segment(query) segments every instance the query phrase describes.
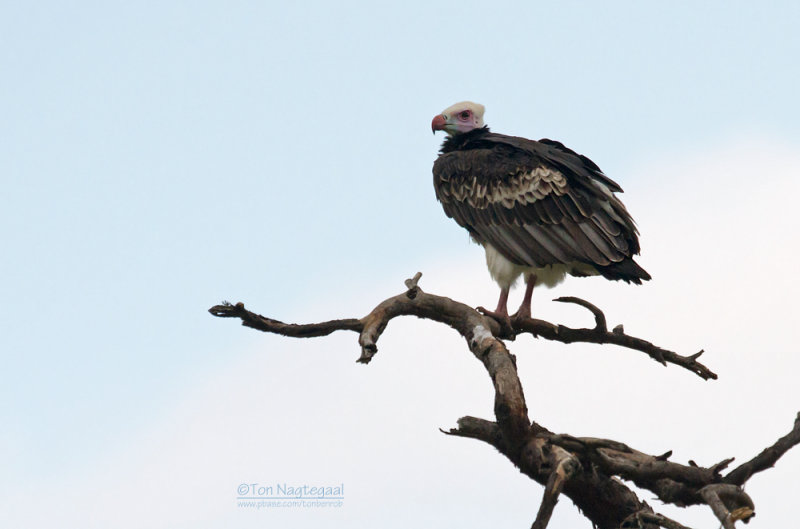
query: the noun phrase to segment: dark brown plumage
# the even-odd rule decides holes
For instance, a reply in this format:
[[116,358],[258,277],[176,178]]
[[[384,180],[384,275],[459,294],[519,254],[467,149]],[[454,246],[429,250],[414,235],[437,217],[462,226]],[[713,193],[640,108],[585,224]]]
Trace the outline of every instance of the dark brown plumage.
[[518,265],[536,268],[559,264],[570,265],[569,274],[586,275],[572,265],[577,263],[588,265],[606,278],[637,283],[650,279],[650,275],[632,260],[631,256],[639,253],[638,231],[623,203],[612,193],[622,191],[618,184],[604,175],[592,161],[554,141],[545,139],[537,141],[491,133],[487,126],[447,138],[433,167],[435,192],[447,215],[469,231],[477,242],[491,245],[508,260]]

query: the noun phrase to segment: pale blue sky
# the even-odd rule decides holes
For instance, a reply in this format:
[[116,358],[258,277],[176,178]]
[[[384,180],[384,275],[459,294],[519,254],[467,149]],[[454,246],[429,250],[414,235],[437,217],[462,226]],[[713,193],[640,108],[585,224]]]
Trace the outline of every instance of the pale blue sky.
[[[429,170],[442,138],[430,136],[430,117],[453,102],[469,98],[487,105],[486,121],[497,132],[558,139],[592,158],[626,189],[626,201],[642,227],[643,263],[653,262],[655,282],[679,265],[651,257],[673,255],[652,234],[671,224],[687,203],[723,217],[743,204],[712,200],[720,186],[740,186],[716,173],[706,186],[681,180],[691,201],[658,203],[660,196],[684,197],[661,167],[684,167],[682,160],[702,160],[707,151],[759,156],[764,152],[796,153],[800,144],[799,5],[794,2],[537,2],[337,3],[219,2],[1,2],[0,7],[0,172],[4,181],[0,222],[4,247],[0,345],[3,365],[0,493],[55,480],[67,482],[101,461],[123,459],[129,442],[171,418],[180,404],[249,351],[282,343],[209,316],[205,310],[223,298],[286,321],[362,315],[416,270],[473,269],[483,258],[435,203]],[[350,370],[355,341],[339,350],[317,341]],[[494,290],[484,272],[464,287],[486,289],[493,303]],[[219,527],[264,522],[266,515],[242,521],[221,515]],[[370,396],[403,403],[402,392]],[[792,264],[765,259],[772,269],[788,271]],[[752,193],[769,193],[753,173]],[[796,226],[796,212],[774,220]],[[797,240],[777,243],[792,256]],[[576,296],[589,281],[570,283]],[[452,354],[452,363],[472,361]]]

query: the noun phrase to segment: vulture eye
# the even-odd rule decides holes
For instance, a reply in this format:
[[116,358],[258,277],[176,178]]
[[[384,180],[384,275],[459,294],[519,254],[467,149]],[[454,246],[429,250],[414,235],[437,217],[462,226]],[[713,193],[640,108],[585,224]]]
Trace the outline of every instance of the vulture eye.
[[466,111],[462,111],[459,115],[460,119],[465,120],[469,118],[470,116],[470,111],[468,110],[464,110]]

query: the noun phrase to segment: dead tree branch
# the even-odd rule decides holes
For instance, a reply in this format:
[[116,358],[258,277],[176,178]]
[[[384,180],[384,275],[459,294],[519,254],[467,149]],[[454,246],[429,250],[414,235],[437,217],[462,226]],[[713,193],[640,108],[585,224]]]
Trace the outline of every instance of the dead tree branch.
[[627,525],[623,525],[623,527],[643,527],[647,524],[654,525],[668,529],[692,529],[657,513],[647,512],[639,512],[626,521]]
[[725,482],[736,485],[743,485],[753,474],[767,469],[773,467],[779,458],[795,445],[800,444],[800,413],[797,414],[793,428],[789,433],[781,438],[772,445],[764,450],[751,460],[741,465],[729,473],[724,479]]
[[548,479],[541,504],[535,520],[531,529],[546,529],[559,496],[566,482],[580,470],[580,462],[571,454],[567,452],[563,452],[559,454],[558,464]]
[[[259,315],[246,309],[242,303],[231,304],[226,302],[208,309],[211,314],[218,317],[241,319],[243,325],[259,330],[291,337],[313,337],[324,336],[338,330],[346,330],[360,333],[359,342],[363,351],[357,362],[368,363],[377,353],[377,341],[391,319],[399,316],[412,315],[445,323],[463,335],[469,324],[477,324],[493,336],[502,338],[501,329],[496,321],[479,313],[471,307],[448,298],[425,293],[417,285],[418,277],[407,280],[408,291],[383,301],[366,316],[360,319],[350,318],[310,324],[289,324]],[[663,365],[672,364],[682,367],[705,379],[716,379],[717,375],[697,360],[704,351],[688,356],[683,356],[655,345],[648,341],[625,334],[620,325],[612,331],[606,330],[605,317],[598,307],[580,298],[570,297],[556,299],[561,302],[575,303],[588,309],[595,315],[596,328],[572,328],[533,318],[514,321],[514,331],[568,344],[575,343],[613,344],[644,353]],[[465,318],[470,323],[465,326]]]
[[538,319],[531,319],[515,322],[515,331],[522,333],[526,332],[535,336],[568,344],[577,342],[601,344],[613,344],[626,348],[642,352],[663,365],[670,363],[680,366],[691,371],[704,379],[717,379],[717,375],[704,365],[696,360],[705,352],[702,350],[690,356],[682,356],[672,351],[661,348],[646,340],[626,334],[622,325],[618,325],[611,332],[607,330],[606,319],[601,310],[591,303],[576,297],[564,297],[554,300],[560,302],[573,303],[588,309],[595,317],[596,324],[594,328],[572,328],[561,325],[557,325]]
[[[662,502],[682,506],[702,504],[709,506],[726,529],[732,529],[736,520],[747,520],[754,515],[753,501],[741,488],[751,476],[772,466],[787,450],[800,443],[800,413],[791,432],[750,460],[724,476],[720,474],[734,459],[727,458],[709,467],[702,467],[690,462],[686,465],[668,461],[672,451],[659,455],[646,454],[617,441],[552,433],[546,428],[530,420],[514,357],[504,344],[501,326],[493,319],[460,302],[423,292],[418,285],[421,273],[406,281],[407,291],[382,302],[363,318],[334,320],[312,324],[288,324],[250,312],[242,303],[216,305],[208,311],[215,316],[240,319],[243,325],[259,330],[291,337],[309,337],[324,336],[338,330],[358,331],[361,350],[358,362],[369,363],[377,352],[377,341],[390,321],[397,316],[411,315],[444,323],[459,332],[476,358],[483,364],[493,383],[495,391],[494,421],[466,416],[457,421],[457,427],[444,433],[450,435],[480,440],[496,448],[525,474],[546,487],[532,529],[545,529],[560,495],[568,496],[597,528],[689,529],[679,523],[655,512],[620,480],[625,480],[654,493]],[[513,321],[514,333],[530,333],[541,338],[568,343],[609,343],[642,352],[661,363],[678,365],[705,379],[715,379],[716,375],[697,360],[702,352],[689,356],[682,356],[625,333],[620,324],[609,333],[604,313],[593,304],[578,298],[560,298],[555,301],[579,304],[595,316],[595,328],[576,329],[535,319]]]

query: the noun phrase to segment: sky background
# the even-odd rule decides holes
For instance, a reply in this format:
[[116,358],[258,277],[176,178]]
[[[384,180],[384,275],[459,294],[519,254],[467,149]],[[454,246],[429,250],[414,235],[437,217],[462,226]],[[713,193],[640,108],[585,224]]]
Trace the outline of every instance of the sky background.
[[[705,348],[704,361],[721,379],[708,383],[677,367],[663,368],[641,354],[603,346],[554,344],[524,336],[509,345],[516,356],[532,419],[557,432],[617,439],[649,453],[675,452],[672,460],[710,465],[733,455],[742,463],[789,430],[799,407],[800,282],[795,270],[800,251],[800,128],[799,5],[794,2],[527,2],[286,3],[270,2],[0,2],[0,148],[2,261],[0,428],[0,526],[28,528],[407,527],[529,527],[543,490],[485,444],[440,434],[464,414],[492,418],[492,387],[486,373],[454,331],[417,319],[393,320],[381,341],[379,354],[369,366],[358,365],[357,335],[351,333],[304,341],[261,334],[205,312],[220,300],[242,301],[253,311],[291,323],[365,315],[382,299],[404,291],[403,280],[422,270],[421,288],[475,305],[494,305],[498,291],[486,272],[482,251],[442,212],[434,197],[430,170],[442,137],[430,135],[430,118],[453,103],[467,98],[487,105],[485,120],[498,133],[557,139],[591,158],[625,189],[624,201],[641,227],[642,264],[655,279],[640,288],[591,278],[570,279],[552,291],[536,290],[533,308],[537,316],[575,326],[592,325],[588,312],[549,301],[564,294],[585,297],[605,309],[611,324],[686,355]],[[244,510],[235,503],[239,483],[345,484],[344,508]],[[794,520],[800,449],[747,483],[758,513],[749,528],[776,528]],[[718,527],[708,508],[666,508],[645,491],[643,500],[692,527]],[[551,523],[552,528],[590,527],[567,499],[561,499]]]

